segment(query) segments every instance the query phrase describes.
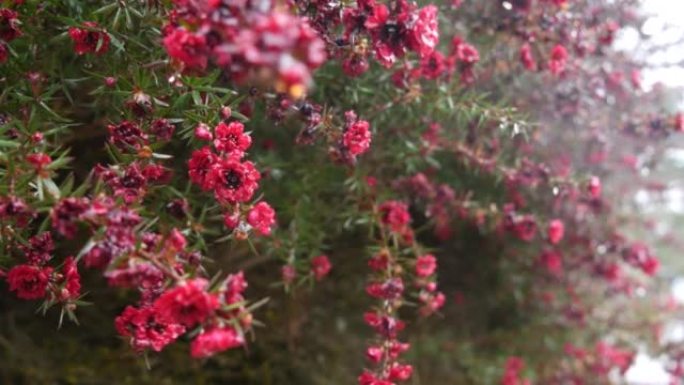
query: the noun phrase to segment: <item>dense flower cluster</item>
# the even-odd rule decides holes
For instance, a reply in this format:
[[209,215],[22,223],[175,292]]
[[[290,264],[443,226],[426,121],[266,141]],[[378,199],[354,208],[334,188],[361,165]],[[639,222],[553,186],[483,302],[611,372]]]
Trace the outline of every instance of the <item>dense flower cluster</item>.
[[292,15],[284,10],[277,9],[270,3],[232,5],[226,1],[175,1],[175,8],[169,24],[164,30],[164,45],[169,55],[190,71],[204,71],[210,62],[225,70],[234,81],[260,83],[297,98],[302,97],[312,82],[311,72],[322,64],[326,58],[323,41],[309,25],[306,19]]
[[[662,335],[661,315],[681,308],[662,304],[650,283],[661,265],[649,242],[628,239],[627,224],[641,223],[649,237],[662,231],[640,218],[623,219],[620,203],[635,189],[660,193],[667,187],[645,178],[667,136],[684,131],[684,114],[665,115],[651,106],[657,93],[641,89],[640,66],[610,49],[621,27],[638,22],[628,1],[502,0],[418,4],[409,0],[336,2],[318,0],[272,1],[174,0],[170,2],[113,2],[102,7],[6,2],[0,10],[0,70],[0,133],[0,277],[11,294],[8,300],[42,301],[41,311],[57,304],[72,321],[84,295],[80,274],[101,275],[108,286],[137,293],[135,302],[115,303],[115,330],[136,353],[157,352],[186,339],[190,357],[202,359],[247,345],[258,304],[246,300],[247,274],[261,274],[249,289],[274,298],[273,279],[288,292],[328,286],[338,296],[364,294],[363,320],[373,333],[364,349],[367,366],[356,379],[360,385],[450,382],[427,373],[415,378],[435,337],[445,363],[458,354],[458,373],[487,360],[486,380],[474,379],[471,372],[451,382],[498,381],[503,385],[590,384],[627,372],[646,334]],[[326,321],[316,325],[316,297],[296,295],[269,303],[268,328],[287,326],[274,333],[278,348],[305,340],[296,335],[330,327]],[[436,313],[460,327],[413,340],[414,317],[427,324]],[[684,353],[679,346],[665,346],[673,378],[684,374]],[[363,285],[353,275],[363,249],[370,257],[360,267]],[[345,315],[334,314],[340,330],[352,332]],[[630,175],[629,188],[611,174],[617,169]],[[63,50],[58,39],[45,39],[46,30],[65,39]],[[420,348],[409,363],[409,341]],[[359,340],[334,337],[336,345]]]

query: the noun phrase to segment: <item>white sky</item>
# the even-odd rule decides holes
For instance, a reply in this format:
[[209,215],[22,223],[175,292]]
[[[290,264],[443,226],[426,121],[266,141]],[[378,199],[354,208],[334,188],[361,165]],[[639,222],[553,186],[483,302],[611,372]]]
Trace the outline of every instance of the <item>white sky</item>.
[[[645,70],[643,74],[644,85],[647,89],[660,82],[672,86],[684,86],[684,69],[680,66],[667,66],[666,64],[684,61],[684,45],[676,46],[656,54],[645,55],[642,49],[648,46],[638,46],[638,32],[633,29],[626,29],[620,35],[616,43],[616,47],[629,51],[636,51],[637,55],[645,59],[651,64],[663,66],[657,69]],[[651,43],[655,45],[665,45],[684,40],[684,0],[643,0],[642,8],[645,13],[653,16],[643,25],[642,32],[652,37]]]

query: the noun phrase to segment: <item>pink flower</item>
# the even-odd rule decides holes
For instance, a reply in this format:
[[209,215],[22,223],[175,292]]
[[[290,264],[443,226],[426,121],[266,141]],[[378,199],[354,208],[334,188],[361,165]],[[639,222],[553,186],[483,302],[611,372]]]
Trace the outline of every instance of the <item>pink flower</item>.
[[346,129],[343,136],[343,144],[352,156],[360,155],[367,151],[370,146],[371,140],[371,133],[369,127],[370,127],[368,122],[363,120],[357,120]]
[[221,328],[214,328],[206,331],[198,335],[191,343],[191,356],[194,358],[204,358],[209,357],[217,353],[233,348],[241,346],[244,344],[244,338],[232,327],[228,326]]
[[553,219],[549,224],[547,230],[547,235],[550,243],[555,244],[559,243],[564,237],[564,223],[558,219]]
[[170,323],[178,323],[190,328],[206,320],[219,306],[218,298],[214,295],[206,292],[208,281],[201,278],[197,278],[172,288],[161,294],[154,304],[155,309],[161,318]]
[[437,267],[436,258],[430,254],[426,254],[417,258],[415,266],[415,272],[418,277],[427,277],[433,274]]
[[239,122],[235,121],[228,124],[221,122],[215,129],[216,136],[214,140],[214,146],[219,151],[244,153],[251,145],[252,141],[250,136],[244,133],[244,125]]
[[271,234],[272,227],[276,223],[275,212],[269,204],[263,201],[258,203],[251,209],[247,215],[247,222],[261,234],[267,236]]
[[324,277],[328,275],[332,267],[328,257],[325,255],[321,255],[314,257],[311,261],[311,269],[313,273],[316,280],[320,280],[324,278]]
[[18,265],[10,269],[6,276],[10,291],[15,291],[18,298],[29,300],[39,299],[45,297],[49,279],[53,269],[49,267],[41,267],[29,265]]
[[213,138],[213,136],[210,129],[206,124],[202,123],[201,123],[196,126],[196,127],[194,131],[194,137],[202,141],[211,141]]

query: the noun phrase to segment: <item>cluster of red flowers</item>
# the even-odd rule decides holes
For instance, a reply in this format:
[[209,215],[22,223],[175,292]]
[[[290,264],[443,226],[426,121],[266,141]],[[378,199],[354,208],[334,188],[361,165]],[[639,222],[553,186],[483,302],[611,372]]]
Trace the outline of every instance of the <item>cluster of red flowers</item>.
[[61,303],[65,305],[65,309],[72,311],[75,306],[75,302],[80,296],[81,288],[80,277],[75,259],[70,256],[65,259],[56,270],[47,264],[53,259],[54,244],[50,232],[44,232],[29,239],[28,245],[19,246],[20,251],[25,255],[26,263],[14,266],[6,273],[10,291],[16,292],[17,297],[26,300],[46,299],[48,304]]
[[284,10],[276,9],[273,3],[248,4],[243,2],[238,6],[228,1],[176,0],[169,24],[164,30],[164,45],[169,55],[183,65],[186,70],[203,71],[211,61],[226,71],[235,82],[243,82],[247,80],[254,84],[263,84],[295,98],[303,96],[312,81],[310,73],[325,61],[326,55],[323,41],[309,25],[306,19],[291,14]]
[[[398,310],[402,305],[405,287],[402,277],[402,263],[399,258],[402,245],[417,247],[413,238],[413,232],[410,227],[411,217],[406,204],[396,201],[386,201],[377,207],[381,249],[372,256],[367,264],[372,272],[370,280],[366,287],[367,294],[381,303],[363,316],[365,321],[378,334],[373,344],[366,349],[366,357],[370,363],[377,367],[373,370],[365,370],[358,379],[359,385],[389,385],[408,380],[412,376],[413,368],[410,364],[402,364],[399,360],[401,354],[408,350],[410,345],[399,340],[398,333],[406,326],[398,317]],[[444,305],[445,297],[443,293],[437,291],[435,276],[437,268],[437,260],[432,254],[416,255],[413,271],[415,275],[414,286],[418,291],[418,299],[421,303],[420,314],[428,317]]]
[[340,51],[335,54],[343,59],[343,71],[350,76],[357,76],[367,71],[369,67],[367,58],[370,52],[369,45],[377,61],[382,65],[389,68],[399,59],[405,56],[409,50],[415,52],[422,58],[428,57],[435,49],[439,40],[438,22],[437,17],[438,11],[436,6],[430,5],[420,8],[414,3],[403,0],[397,2],[395,7],[389,9],[387,5],[370,0],[358,0],[355,8],[343,8],[342,21],[344,28],[344,33],[337,43]]
[[8,43],[9,43],[23,34],[20,28],[20,23],[17,12],[6,8],[0,8],[0,64],[6,62],[9,55],[9,50]]
[[270,235],[272,230],[276,223],[275,212],[269,204],[263,201],[250,206],[243,205],[251,200],[258,186],[261,175],[252,162],[242,160],[252,143],[251,137],[244,130],[244,125],[237,121],[219,123],[212,132],[206,124],[199,124],[195,130],[195,138],[202,141],[213,141],[213,150],[209,145],[193,152],[188,164],[190,180],[205,191],[213,191],[215,199],[225,207],[224,224],[230,229],[235,231],[239,237],[245,237],[248,231],[252,228],[262,235]]
[[145,301],[138,307],[128,306],[121,315],[116,318],[115,323],[118,333],[129,339],[132,346],[137,352],[151,349],[158,352],[186,332],[200,330],[191,343],[190,350],[192,357],[204,358],[225,350],[244,345],[244,330],[251,326],[252,318],[243,305],[244,300],[242,293],[248,285],[240,273],[235,275],[231,275],[218,287],[210,290],[208,281],[202,277],[189,280],[179,280],[176,285],[163,292],[152,301]]

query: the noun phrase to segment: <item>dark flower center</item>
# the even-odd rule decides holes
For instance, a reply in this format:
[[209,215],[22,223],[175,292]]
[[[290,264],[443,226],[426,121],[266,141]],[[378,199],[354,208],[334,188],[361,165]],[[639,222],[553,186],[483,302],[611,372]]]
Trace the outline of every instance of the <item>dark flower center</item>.
[[234,170],[229,170],[224,173],[225,183],[226,187],[233,190],[238,188],[241,184],[241,175],[237,172]]

